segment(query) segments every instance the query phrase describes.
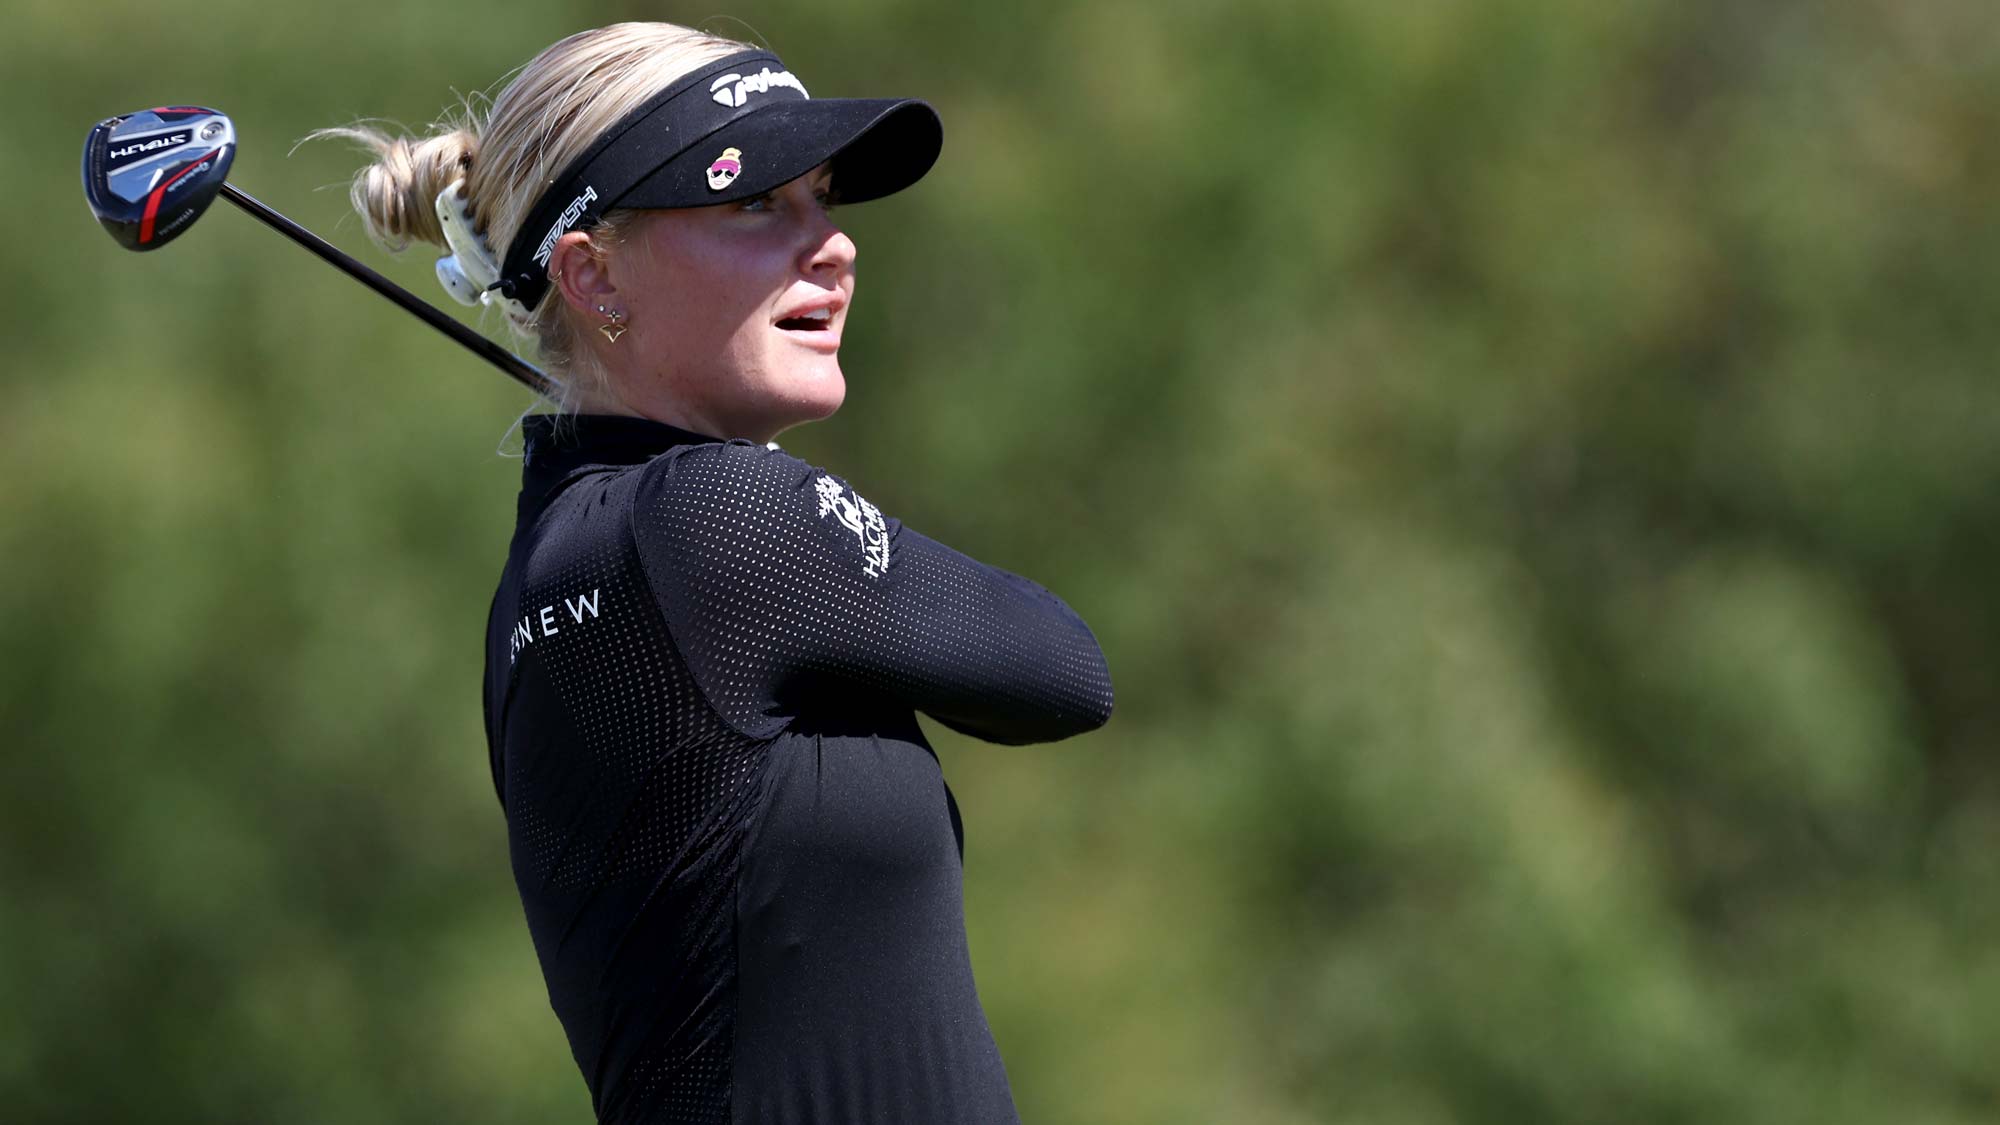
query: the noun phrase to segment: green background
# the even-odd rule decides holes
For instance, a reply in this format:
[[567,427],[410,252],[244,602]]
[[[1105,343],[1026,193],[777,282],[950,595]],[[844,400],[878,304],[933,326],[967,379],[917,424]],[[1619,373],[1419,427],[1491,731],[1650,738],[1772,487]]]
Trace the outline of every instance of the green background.
[[942,162],[916,190],[841,214],[862,251],[842,413],[785,439],[912,526],[1060,591],[1098,631],[1118,684],[1118,714],[1104,731],[1053,747],[992,748],[931,728],[967,821],[967,916],[980,992],[1029,1122],[1974,1122],[2000,1118],[2000,349],[2000,22],[1982,0],[1510,0],[962,5],[912,1],[740,6],[548,3],[169,6],[24,0],[2,45],[7,410],[0,412],[0,723],[0,1115],[11,1121],[584,1122],[589,1103],[545,996],[512,884],[478,714],[483,621],[511,525],[520,391],[450,342],[223,204],[163,253],[129,255],[90,221],[75,172],[84,133],[101,117],[170,101],[219,106],[240,129],[233,181],[450,310],[422,251],[393,260],[366,242],[343,189],[360,156],[303,134],[365,116],[420,126],[566,33],[621,18],[670,19],[766,41],[821,95],[921,94],[947,121]]

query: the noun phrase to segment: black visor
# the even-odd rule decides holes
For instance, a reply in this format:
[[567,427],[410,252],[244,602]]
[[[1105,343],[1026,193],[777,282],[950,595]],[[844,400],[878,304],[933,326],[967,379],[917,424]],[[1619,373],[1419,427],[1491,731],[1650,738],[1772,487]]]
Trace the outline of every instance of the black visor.
[[545,190],[509,246],[496,289],[532,309],[548,289],[547,266],[555,241],[568,231],[589,229],[615,208],[682,208],[714,205],[762,195],[831,160],[832,190],[839,203],[861,202],[890,194],[918,181],[934,163],[941,148],[941,123],[930,105],[917,99],[812,99],[774,54],[755,49],[719,60],[676,82],[606,131]]

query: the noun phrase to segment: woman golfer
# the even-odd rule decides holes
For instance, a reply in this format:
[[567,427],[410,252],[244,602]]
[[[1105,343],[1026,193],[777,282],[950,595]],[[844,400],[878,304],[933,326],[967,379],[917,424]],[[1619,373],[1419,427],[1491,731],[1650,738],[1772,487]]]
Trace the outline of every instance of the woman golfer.
[[846,482],[768,445],[783,429],[833,414],[845,395],[838,349],[855,292],[855,246],[829,215],[829,204],[875,200],[916,182],[939,154],[941,125],[923,101],[809,98],[806,85],[771,53],[666,24],[622,24],[568,37],[529,62],[480,122],[414,142],[353,129],[381,158],[355,180],[355,201],[378,240],[448,246],[439,275],[458,296],[502,306],[564,388],[563,412],[529,417],[517,527],[490,615],[485,702],[493,775],[507,820],[513,869],[552,1001],[603,1122],[990,1122],[1016,1121],[1005,1073],[975,992],[962,919],[960,818],[914,712],[986,741],[1021,743],[1059,739],[1105,723],[1113,698],[1105,661],[1084,622],[1041,586],[973,560],[898,524]]

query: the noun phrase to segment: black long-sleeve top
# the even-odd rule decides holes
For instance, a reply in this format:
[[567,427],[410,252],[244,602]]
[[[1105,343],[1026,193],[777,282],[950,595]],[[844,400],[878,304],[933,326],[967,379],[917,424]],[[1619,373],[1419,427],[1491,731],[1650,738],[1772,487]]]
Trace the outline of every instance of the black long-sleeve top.
[[488,622],[485,709],[494,780],[507,818],[512,866],[550,995],[602,1122],[1016,1122],[1004,1070],[975,992],[963,927],[960,817],[914,711],[991,742],[1056,740],[1103,724],[1113,705],[1108,670],[1091,632],[1064,603],[1034,583],[970,559],[887,518],[840,480],[773,448],[711,439],[639,418],[530,418],[517,528]]

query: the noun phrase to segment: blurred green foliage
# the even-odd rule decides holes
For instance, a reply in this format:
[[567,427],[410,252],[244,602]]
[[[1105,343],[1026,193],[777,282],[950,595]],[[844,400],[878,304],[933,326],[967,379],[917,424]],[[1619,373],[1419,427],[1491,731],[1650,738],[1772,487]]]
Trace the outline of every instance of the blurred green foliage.
[[863,255],[842,415],[786,439],[919,528],[1061,591],[1097,628],[1120,688],[1113,724],[1070,745],[1000,750],[935,732],[967,823],[967,907],[977,974],[1025,1119],[1036,1122],[1976,1122],[2000,1117],[2000,439],[2000,21],[1978,0],[1057,4],[747,3],[729,20],[687,5],[82,5],[26,0],[0,49],[11,201],[0,214],[9,408],[0,418],[4,775],[0,775],[0,1115],[11,1121],[582,1122],[589,1105],[543,991],[509,875],[478,714],[483,618],[509,533],[518,464],[500,455],[525,396],[451,343],[224,205],[164,253],[130,256],[95,230],[73,171],[86,128],[108,114],[175,100],[226,109],[243,136],[233,180],[450,310],[421,252],[393,261],[367,244],[341,190],[360,157],[302,135],[365,115],[420,125],[571,30],[624,18],[667,18],[768,41],[819,93],[926,95],[948,123],[943,161],[915,191],[844,214]]

